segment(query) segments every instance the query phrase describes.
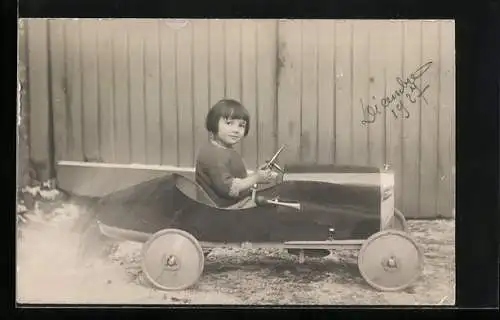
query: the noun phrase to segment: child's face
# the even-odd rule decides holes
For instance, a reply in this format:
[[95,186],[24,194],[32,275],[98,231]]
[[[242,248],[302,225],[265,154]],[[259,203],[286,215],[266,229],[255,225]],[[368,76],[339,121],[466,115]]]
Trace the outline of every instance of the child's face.
[[246,121],[239,119],[230,119],[221,117],[218,124],[218,132],[217,136],[220,141],[226,145],[231,146],[239,142],[243,138],[246,126]]

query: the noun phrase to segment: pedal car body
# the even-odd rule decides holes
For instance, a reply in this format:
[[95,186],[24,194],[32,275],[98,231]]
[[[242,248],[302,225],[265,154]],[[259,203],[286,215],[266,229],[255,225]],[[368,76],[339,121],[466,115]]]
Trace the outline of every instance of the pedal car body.
[[[230,209],[217,207],[200,187],[190,178],[177,174],[169,174],[111,194],[101,199],[95,209],[101,233],[111,238],[144,242],[143,267],[145,273],[154,285],[165,290],[186,288],[194,284],[202,274],[204,259],[203,250],[218,247],[274,247],[286,249],[293,254],[299,254],[302,262],[305,255],[317,253],[324,256],[338,248],[351,248],[360,249],[359,265],[362,276],[374,287],[380,290],[400,290],[411,284],[422,270],[422,254],[418,246],[407,233],[404,216],[394,208],[394,173],[390,170],[368,167],[325,165],[289,165],[282,169],[275,164],[278,152],[268,164],[279,172],[280,178],[276,184],[254,188],[253,195],[256,205],[246,209]],[[407,259],[410,265],[402,263],[400,259]],[[374,266],[372,259],[383,266]],[[391,242],[395,249],[390,251]]]

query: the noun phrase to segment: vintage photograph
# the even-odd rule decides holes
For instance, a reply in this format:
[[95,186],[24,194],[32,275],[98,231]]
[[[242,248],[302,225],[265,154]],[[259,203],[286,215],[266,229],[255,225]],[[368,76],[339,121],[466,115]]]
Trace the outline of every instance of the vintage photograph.
[[455,305],[455,21],[449,20],[149,19],[20,19],[18,26],[18,109],[16,284],[17,303],[30,304],[283,305]]

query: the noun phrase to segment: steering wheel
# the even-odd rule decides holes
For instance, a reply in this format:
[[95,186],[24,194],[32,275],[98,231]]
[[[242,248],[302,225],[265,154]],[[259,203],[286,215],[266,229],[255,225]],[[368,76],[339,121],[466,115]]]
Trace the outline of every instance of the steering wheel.
[[266,161],[266,164],[259,168],[262,169],[273,169],[283,174],[284,172],[284,171],[276,162],[277,159],[279,155],[283,150],[285,147],[285,145],[282,145],[280,148],[273,156],[270,160]]
[[[279,150],[275,153],[271,159],[267,161],[266,162],[263,166],[259,167],[260,170],[264,170],[269,169],[273,170],[273,169],[281,173],[282,174],[284,174],[284,170],[277,164],[276,165],[276,161],[279,155],[283,150],[285,147],[285,145],[282,145]],[[256,200],[257,184],[253,185],[251,189],[252,193],[252,198],[254,201]]]

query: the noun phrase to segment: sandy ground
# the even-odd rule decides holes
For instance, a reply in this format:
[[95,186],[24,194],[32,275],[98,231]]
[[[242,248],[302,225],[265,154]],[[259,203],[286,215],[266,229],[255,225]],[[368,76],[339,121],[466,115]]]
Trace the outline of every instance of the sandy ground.
[[166,292],[154,289],[144,279],[140,265],[140,254],[141,244],[129,242],[116,243],[115,250],[100,259],[94,259],[83,262],[77,260],[76,251],[79,241],[79,235],[71,229],[81,209],[77,205],[65,204],[52,210],[50,214],[35,213],[29,223],[20,229],[22,233],[17,245],[17,295],[19,303],[164,304],[261,304],[396,305],[453,305],[455,301],[455,252],[454,221],[409,221],[410,232],[424,249],[426,261],[423,275],[413,286],[403,292],[389,293],[378,292],[367,285],[359,273],[356,263],[356,251],[343,251],[322,259],[309,258],[302,266],[297,263],[297,258],[279,250],[216,249],[206,258],[204,271],[198,283],[187,291]]

